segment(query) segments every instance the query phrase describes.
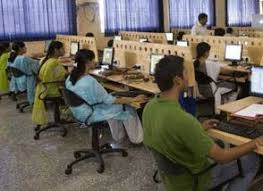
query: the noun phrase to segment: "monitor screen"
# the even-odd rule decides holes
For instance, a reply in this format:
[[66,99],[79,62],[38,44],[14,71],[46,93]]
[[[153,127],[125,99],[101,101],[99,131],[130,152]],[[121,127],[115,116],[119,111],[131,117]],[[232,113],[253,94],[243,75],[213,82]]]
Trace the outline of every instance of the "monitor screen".
[[122,37],[120,36],[116,36],[115,35],[114,40],[122,40]]
[[111,65],[113,61],[114,57],[113,50],[113,48],[104,48],[103,54],[103,58],[102,63],[103,64]]
[[257,67],[252,67],[251,81],[251,85],[250,88],[251,94],[258,95],[259,95],[263,96],[263,67],[259,67],[259,66]]
[[79,49],[79,43],[77,42],[72,42],[71,45],[70,50],[70,54],[71,56],[75,56]]
[[227,44],[225,48],[225,60],[236,61],[241,61],[242,59],[242,45],[233,45]]
[[167,41],[171,42],[172,40],[173,42],[174,38],[173,33],[166,33],[165,32]]
[[48,52],[49,45],[51,44],[52,40],[48,40],[46,41],[45,42],[45,47],[44,51],[45,53]]
[[175,45],[182,47],[188,47],[188,42],[186,41],[177,41],[177,44]]
[[143,43],[148,41],[148,39],[144,38],[142,38],[138,40],[140,41],[138,42]]
[[163,58],[164,58],[165,55],[152,54],[151,56],[150,67],[150,75],[154,75],[155,71],[155,68],[159,61]]

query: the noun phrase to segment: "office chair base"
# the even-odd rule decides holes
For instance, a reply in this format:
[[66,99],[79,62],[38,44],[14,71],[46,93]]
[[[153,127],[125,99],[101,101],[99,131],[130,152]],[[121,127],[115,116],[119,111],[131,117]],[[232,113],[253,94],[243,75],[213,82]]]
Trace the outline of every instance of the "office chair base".
[[99,167],[97,168],[97,172],[99,173],[103,173],[105,169],[105,166],[104,161],[102,157],[103,154],[112,153],[121,153],[123,158],[128,156],[128,154],[124,149],[120,149],[112,148],[110,144],[106,144],[102,146],[101,146],[99,150],[99,151],[93,149],[83,150],[78,151],[74,152],[74,156],[76,160],[71,163],[68,165],[66,171],[65,169],[65,174],[68,175],[72,174],[72,167],[76,164],[87,159],[94,158],[95,158],[98,163],[99,163]]
[[61,129],[62,131],[62,135],[60,136],[64,137],[66,136],[68,132],[66,128],[61,124],[57,123],[52,123],[42,128],[40,127],[42,126],[37,125],[39,126],[35,127],[35,133],[34,138],[35,140],[39,140],[40,136],[41,133],[50,129]]
[[29,106],[30,106],[30,103],[26,101],[24,102],[19,103],[16,105],[16,109],[17,109],[21,112],[19,113],[24,113],[24,109]]

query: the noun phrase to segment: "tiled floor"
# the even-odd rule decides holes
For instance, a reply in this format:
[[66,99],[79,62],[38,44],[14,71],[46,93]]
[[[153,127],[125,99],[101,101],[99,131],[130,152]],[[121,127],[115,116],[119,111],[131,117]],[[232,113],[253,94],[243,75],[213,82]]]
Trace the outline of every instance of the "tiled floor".
[[130,156],[123,158],[118,155],[107,155],[105,158],[106,168],[103,174],[96,173],[96,163],[92,161],[90,162],[82,162],[73,169],[73,174],[67,177],[64,173],[66,165],[73,159],[73,151],[89,146],[89,131],[86,129],[71,128],[67,137],[63,138],[56,132],[44,133],[38,141],[33,140],[33,126],[31,122],[31,116],[29,111],[23,114],[18,113],[15,109],[15,104],[11,101],[7,99],[0,100],[0,191],[158,191],[158,186],[152,182],[152,175],[155,169],[153,160],[150,153],[143,146],[137,147],[129,146],[128,152]]
[[[33,125],[31,122],[31,115],[29,111],[23,114],[19,113],[15,110],[15,103],[6,98],[0,101],[0,191],[162,191],[162,189],[152,181],[152,176],[155,169],[154,161],[151,155],[144,146],[136,147],[129,145],[128,151],[129,155],[127,158],[123,158],[118,155],[109,155],[105,157],[106,169],[103,174],[96,173],[96,163],[86,161],[79,164],[73,169],[73,174],[67,177],[64,173],[66,166],[73,158],[73,150],[89,147],[89,130],[70,127],[68,136],[64,139],[56,132],[43,133],[38,141],[33,140]],[[259,182],[252,191],[263,191],[263,183]]]

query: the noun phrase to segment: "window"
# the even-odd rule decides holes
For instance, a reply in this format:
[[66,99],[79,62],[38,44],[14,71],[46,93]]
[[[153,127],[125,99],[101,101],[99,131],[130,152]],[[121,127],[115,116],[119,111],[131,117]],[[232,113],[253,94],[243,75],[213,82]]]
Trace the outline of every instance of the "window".
[[152,32],[162,31],[163,27],[163,11],[162,0],[104,0],[103,8],[104,12],[104,23],[105,33],[109,35],[115,34],[120,31],[154,31]]
[[76,34],[76,18],[75,14],[76,6],[74,0],[0,0],[0,13],[1,17],[0,24],[0,40],[32,40],[49,39],[54,38],[56,34]]
[[215,25],[215,0],[171,0],[169,1],[170,13],[170,24],[171,28],[191,28],[198,20],[198,16],[200,13],[204,13],[208,14],[208,25],[211,26]]
[[252,16],[256,14],[259,14],[259,0],[227,0],[227,25],[230,26],[251,26],[252,20]]

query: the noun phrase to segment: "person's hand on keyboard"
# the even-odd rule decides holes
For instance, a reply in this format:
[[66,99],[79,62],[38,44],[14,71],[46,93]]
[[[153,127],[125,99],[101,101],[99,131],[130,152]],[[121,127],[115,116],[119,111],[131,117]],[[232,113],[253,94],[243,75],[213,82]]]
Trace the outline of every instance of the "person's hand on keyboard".
[[263,136],[261,136],[255,139],[254,140],[255,144],[257,148],[262,148],[263,146]]
[[212,129],[216,127],[218,125],[219,121],[215,119],[208,119],[210,120],[206,120],[202,123],[203,127],[206,131],[210,129]]
[[140,96],[137,96],[134,98],[133,99],[134,102],[142,103],[146,103],[148,100],[147,96],[143,95],[138,95]]

